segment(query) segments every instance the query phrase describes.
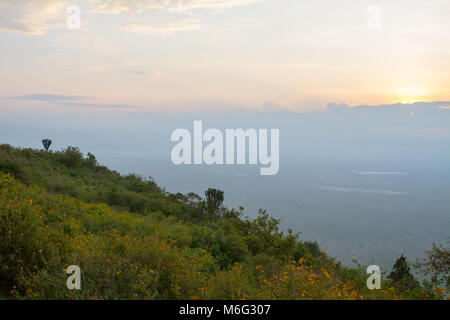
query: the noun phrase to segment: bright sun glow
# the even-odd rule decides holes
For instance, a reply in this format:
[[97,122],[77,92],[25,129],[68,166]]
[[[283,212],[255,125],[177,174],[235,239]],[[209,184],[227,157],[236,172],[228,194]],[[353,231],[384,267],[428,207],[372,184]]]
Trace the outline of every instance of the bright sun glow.
[[404,88],[399,88],[395,90],[394,91],[394,96],[395,98],[393,102],[397,103],[397,102],[406,104],[408,103],[412,103],[420,101],[425,101],[428,94],[428,90],[418,87],[406,87]]

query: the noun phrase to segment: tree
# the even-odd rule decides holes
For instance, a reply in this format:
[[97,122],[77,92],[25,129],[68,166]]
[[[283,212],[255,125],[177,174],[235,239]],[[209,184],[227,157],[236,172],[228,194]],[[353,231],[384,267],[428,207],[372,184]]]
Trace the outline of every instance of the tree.
[[441,245],[437,246],[434,242],[432,250],[427,252],[427,258],[421,261],[418,261],[415,267],[421,271],[426,275],[431,275],[431,282],[433,285],[445,288],[447,294],[450,294],[450,248],[445,248]]
[[48,151],[52,143],[52,140],[48,139],[44,139],[43,138],[42,143],[46,151]]
[[224,192],[216,189],[210,188],[205,192],[205,193],[207,209],[207,213],[209,216],[213,216],[215,214],[222,204],[224,200]]
[[406,257],[402,254],[400,258],[397,259],[393,267],[392,271],[387,278],[392,281],[393,284],[402,290],[416,288],[419,284],[418,282],[411,273],[410,268],[407,262]]
[[83,155],[77,147],[68,146],[63,152],[62,155],[62,160],[65,165],[70,168],[78,168],[82,166],[84,159],[83,160]]
[[89,167],[94,168],[96,167],[98,163],[97,162],[96,158],[93,154],[89,153],[87,155],[87,159],[86,157],[85,162]]

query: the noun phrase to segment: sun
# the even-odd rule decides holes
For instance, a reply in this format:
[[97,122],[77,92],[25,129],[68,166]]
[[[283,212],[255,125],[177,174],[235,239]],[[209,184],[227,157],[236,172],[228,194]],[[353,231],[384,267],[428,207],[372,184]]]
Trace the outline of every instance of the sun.
[[394,97],[395,97],[393,101],[395,103],[399,103],[408,104],[423,101],[425,101],[428,94],[428,90],[424,88],[418,87],[404,87],[402,88],[398,88],[393,91]]

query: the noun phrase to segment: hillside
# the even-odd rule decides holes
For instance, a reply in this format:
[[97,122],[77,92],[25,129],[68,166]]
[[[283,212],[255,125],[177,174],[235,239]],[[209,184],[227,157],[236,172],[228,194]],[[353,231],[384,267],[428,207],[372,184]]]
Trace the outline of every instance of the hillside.
[[[153,181],[134,175],[123,176],[100,165],[92,154],[82,155],[77,148],[70,147],[59,152],[15,148],[8,145],[0,145],[0,298],[31,299],[403,299],[440,298],[433,291],[418,284],[410,288],[401,288],[387,280],[383,280],[382,290],[367,290],[365,268],[347,268],[334,261],[314,243],[301,240],[299,235],[279,230],[277,221],[262,209],[254,220],[243,217],[242,209],[229,209],[222,205],[223,195],[219,190],[209,189],[205,198],[195,194],[172,194],[165,191]],[[82,273],[82,290],[68,290],[66,268],[70,265],[79,265]]]

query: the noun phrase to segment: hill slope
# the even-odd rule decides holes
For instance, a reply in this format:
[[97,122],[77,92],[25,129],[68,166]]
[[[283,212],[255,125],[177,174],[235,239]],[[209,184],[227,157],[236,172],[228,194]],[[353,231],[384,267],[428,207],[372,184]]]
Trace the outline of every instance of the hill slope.
[[[211,201],[194,194],[170,194],[161,189],[155,182],[132,175],[123,176],[98,164],[94,156],[90,154],[85,158],[78,149],[70,147],[60,152],[48,152],[0,145],[0,297],[34,299],[358,299],[435,298],[431,291],[419,293],[423,288],[404,291],[394,288],[390,282],[383,281],[383,290],[369,291],[366,286],[366,275],[363,268],[345,268],[322,252],[316,244],[300,240],[298,235],[278,230],[278,221],[261,209],[255,220],[243,219],[241,210],[229,209],[222,206],[212,206]],[[82,276],[82,290],[68,290],[66,286],[68,275],[65,271],[69,265],[79,265]]]

